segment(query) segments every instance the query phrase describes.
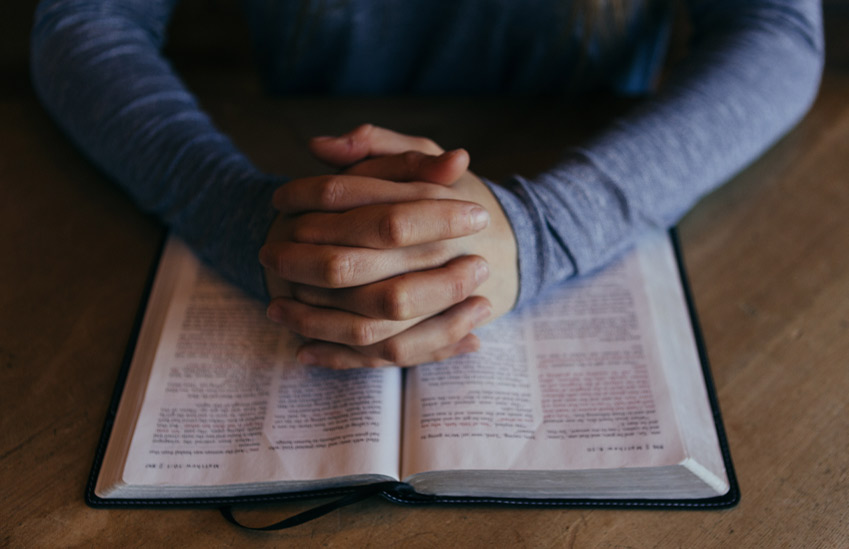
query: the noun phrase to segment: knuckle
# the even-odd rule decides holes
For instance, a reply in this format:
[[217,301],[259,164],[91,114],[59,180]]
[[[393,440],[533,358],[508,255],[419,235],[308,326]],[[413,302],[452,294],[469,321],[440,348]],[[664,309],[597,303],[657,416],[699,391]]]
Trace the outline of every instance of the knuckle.
[[305,337],[313,337],[315,335],[315,326],[310,316],[306,315],[289,316],[288,328],[295,333]]
[[371,345],[377,341],[377,332],[375,322],[371,320],[360,320],[352,322],[350,329],[350,344],[356,346],[366,346]]
[[331,210],[336,209],[343,199],[345,195],[345,187],[344,182],[337,177],[333,176],[326,176],[320,180],[320,186],[318,195],[319,209],[326,209]]
[[359,146],[365,146],[371,141],[372,135],[375,129],[375,125],[368,123],[364,123],[356,127],[350,134],[350,143],[353,149]]
[[476,222],[472,215],[473,211],[467,203],[461,202],[452,202],[446,210],[446,215],[444,218],[444,226],[447,233],[454,236],[465,236],[479,231],[475,224]]
[[352,134],[361,137],[366,137],[373,132],[375,126],[370,123],[362,123],[355,128]]
[[329,286],[334,288],[351,286],[356,276],[356,269],[353,258],[349,254],[342,252],[337,252],[332,254],[326,259],[325,264],[323,278],[324,282]]
[[401,154],[400,160],[402,161],[406,173],[411,174],[417,173],[421,166],[423,158],[423,153],[416,151],[408,151]]
[[392,320],[406,320],[412,318],[412,311],[410,295],[407,289],[401,285],[395,285],[386,289],[383,296],[381,309],[385,318]]
[[382,216],[378,222],[377,226],[378,234],[380,241],[384,246],[394,248],[403,246],[410,240],[412,229],[409,220],[393,207],[390,208],[387,213]]
[[401,366],[409,364],[410,358],[410,351],[407,345],[397,339],[392,339],[387,341],[382,346],[381,353],[381,358],[391,363]]
[[452,315],[450,321],[445,324],[444,331],[446,341],[457,342],[470,333],[475,328],[475,323],[474,314],[470,308],[466,308],[462,313],[458,314]]
[[452,303],[458,303],[463,300],[468,296],[468,286],[464,277],[455,277],[449,281],[447,290]]

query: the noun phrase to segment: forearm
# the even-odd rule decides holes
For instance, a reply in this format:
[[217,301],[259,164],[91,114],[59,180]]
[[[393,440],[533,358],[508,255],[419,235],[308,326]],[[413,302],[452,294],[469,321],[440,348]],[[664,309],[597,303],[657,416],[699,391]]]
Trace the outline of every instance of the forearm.
[[34,84],[44,104],[71,138],[107,175],[123,186],[142,208],[157,215],[209,262],[255,295],[265,294],[257,254],[274,214],[269,201],[277,180],[259,172],[211,122],[159,52],[174,1],[139,0],[120,2],[53,1],[40,4],[32,37],[32,73]]
[[520,301],[525,302],[549,286],[572,275],[591,272],[623,250],[647,227],[667,227],[676,222],[697,200],[743,168],[781,136],[806,112],[818,89],[823,50],[819,5],[815,2],[797,2],[788,7],[776,7],[776,2],[744,3],[726,8],[718,1],[696,7],[696,33],[691,53],[666,82],[657,95],[626,117],[613,124],[582,148],[570,151],[559,165],[531,181],[517,177],[504,182],[504,187],[495,189],[514,227],[520,246]]

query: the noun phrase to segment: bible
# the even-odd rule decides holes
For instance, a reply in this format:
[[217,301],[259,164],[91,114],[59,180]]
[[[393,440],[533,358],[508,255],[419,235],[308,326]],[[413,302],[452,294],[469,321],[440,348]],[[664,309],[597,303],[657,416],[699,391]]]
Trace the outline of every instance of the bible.
[[673,234],[658,232],[644,236],[633,249],[599,272],[569,282],[545,294],[541,299],[475,331],[483,342],[480,351],[417,367],[337,371],[298,365],[293,358],[298,339],[265,318],[263,305],[220,279],[175,238],[168,238],[106,423],[87,490],[90,505],[215,505],[348,493],[373,485],[389,500],[413,503],[509,503],[586,506],[721,507],[735,504],[739,494],[706,361]]

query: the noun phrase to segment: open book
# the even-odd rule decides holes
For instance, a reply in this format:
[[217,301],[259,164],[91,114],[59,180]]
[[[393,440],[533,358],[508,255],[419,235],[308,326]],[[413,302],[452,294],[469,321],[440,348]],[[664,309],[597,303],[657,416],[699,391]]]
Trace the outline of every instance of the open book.
[[548,293],[538,304],[521,309],[477,331],[483,345],[479,352],[420,367],[337,371],[297,365],[292,359],[297,340],[264,317],[264,305],[248,298],[204,267],[183,244],[172,238],[166,243],[115,414],[108,420],[88,496],[89,504],[164,502],[248,501],[259,496],[338,492],[373,483],[398,481],[385,495],[399,501],[559,501],[565,504],[610,504],[729,505],[736,502],[736,488],[709,377],[700,355],[671,239],[665,232],[646,236],[634,250],[604,270]]

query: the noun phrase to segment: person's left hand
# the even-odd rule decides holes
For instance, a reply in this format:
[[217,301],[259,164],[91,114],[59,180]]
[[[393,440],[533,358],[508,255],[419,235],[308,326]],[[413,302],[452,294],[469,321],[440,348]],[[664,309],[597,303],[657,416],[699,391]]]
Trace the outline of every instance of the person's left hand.
[[[347,164],[361,156],[371,157],[346,170],[333,184],[335,192],[327,193],[327,179],[297,180],[282,187],[275,196],[275,205],[297,219],[288,245],[270,238],[263,252],[263,264],[277,266],[275,274],[297,283],[291,286],[292,297],[277,297],[268,309],[270,317],[311,340],[299,349],[298,360],[336,367],[376,366],[390,364],[408,365],[438,360],[478,348],[477,338],[468,332],[474,327],[511,309],[518,286],[512,230],[487,186],[465,169],[469,159],[463,151],[435,158],[418,152],[387,153],[415,146],[438,154],[441,150],[431,142],[369,126],[337,139],[318,139],[311,142],[316,155],[334,165]],[[488,226],[479,232],[469,231],[471,211],[456,208],[483,203],[491,214]],[[322,252],[336,253],[343,245],[346,268],[326,269]],[[380,230],[380,220],[392,219],[391,230]],[[407,181],[423,179],[438,181],[442,186]],[[337,273],[335,281],[322,278],[324,273]],[[476,296],[468,296],[485,279]],[[497,265],[494,277],[490,262]],[[326,197],[334,196],[332,207]],[[344,281],[340,272],[350,273]],[[499,217],[492,223],[493,210]],[[337,210],[319,214],[316,210]],[[465,231],[469,236],[454,238]]]

